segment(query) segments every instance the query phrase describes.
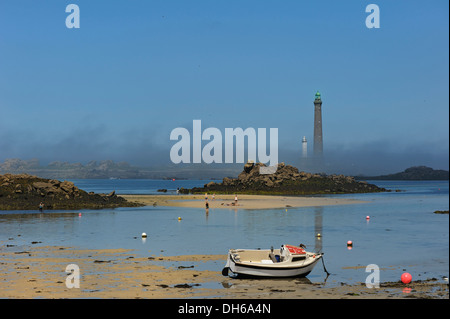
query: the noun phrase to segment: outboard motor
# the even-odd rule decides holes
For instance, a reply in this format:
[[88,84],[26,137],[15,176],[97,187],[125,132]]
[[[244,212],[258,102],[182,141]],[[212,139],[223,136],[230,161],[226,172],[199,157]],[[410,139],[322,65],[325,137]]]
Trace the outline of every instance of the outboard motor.
[[271,248],[271,252],[269,253],[269,257],[272,261],[274,263],[280,262],[280,257],[279,255],[275,255],[274,253],[273,246]]

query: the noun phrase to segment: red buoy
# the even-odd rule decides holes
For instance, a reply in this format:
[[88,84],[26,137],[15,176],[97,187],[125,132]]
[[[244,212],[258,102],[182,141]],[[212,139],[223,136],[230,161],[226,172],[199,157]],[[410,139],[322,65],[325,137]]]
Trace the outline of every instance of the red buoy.
[[353,242],[352,241],[348,241],[347,244],[347,249],[350,250],[353,248]]
[[401,276],[401,281],[405,284],[409,284],[411,282],[412,278],[411,274],[407,273],[403,273]]

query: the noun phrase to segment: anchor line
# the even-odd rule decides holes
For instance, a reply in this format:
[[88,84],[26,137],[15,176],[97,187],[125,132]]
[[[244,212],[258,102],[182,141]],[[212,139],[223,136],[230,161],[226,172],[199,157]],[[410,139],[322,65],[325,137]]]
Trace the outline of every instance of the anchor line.
[[325,272],[327,273],[327,278],[330,274],[327,270],[325,266],[324,261],[323,254],[321,260],[322,258],[322,262],[323,266]]

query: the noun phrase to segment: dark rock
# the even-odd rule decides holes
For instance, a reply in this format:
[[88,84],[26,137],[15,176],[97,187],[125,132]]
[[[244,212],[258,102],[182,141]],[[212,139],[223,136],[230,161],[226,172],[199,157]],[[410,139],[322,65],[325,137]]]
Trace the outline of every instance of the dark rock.
[[247,174],[248,173],[252,170],[254,166],[254,162],[252,161],[248,161],[244,166],[244,170]]
[[94,209],[125,207],[134,207],[143,205],[130,202],[112,192],[108,195],[102,195],[91,192],[89,194],[75,186],[73,182],[66,181],[62,182],[55,180],[41,178],[26,174],[13,175],[13,174],[0,175],[0,210],[38,210],[40,203],[44,204],[44,210],[58,209],[63,210]]
[[158,284],[160,285],[155,285],[160,287],[163,288],[167,288],[170,286],[163,284]]
[[190,284],[184,283],[186,284],[180,284],[174,285],[174,288],[193,288],[195,286],[200,286],[200,284]]
[[205,184],[205,187],[211,187],[215,185],[217,183],[213,182],[209,182],[211,183]]

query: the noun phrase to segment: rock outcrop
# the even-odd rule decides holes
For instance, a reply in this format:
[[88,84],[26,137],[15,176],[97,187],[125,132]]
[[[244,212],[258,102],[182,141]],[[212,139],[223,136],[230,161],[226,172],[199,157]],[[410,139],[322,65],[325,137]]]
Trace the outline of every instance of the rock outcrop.
[[221,193],[230,194],[234,193],[249,194],[297,195],[326,194],[362,193],[379,192],[387,191],[387,190],[368,183],[363,181],[356,181],[352,176],[315,174],[300,171],[295,167],[282,163],[278,164],[278,170],[273,174],[260,174],[259,168],[266,165],[259,163],[247,163],[242,171],[237,178],[224,178],[221,184],[212,182],[205,184],[203,188],[183,189],[180,190],[181,193]]
[[37,210],[42,202],[44,210],[51,209],[65,210],[82,209],[94,209],[142,206],[135,203],[128,202],[123,198],[116,195],[114,191],[109,194],[96,194],[92,192],[88,193],[78,188],[71,181],[62,181],[51,179],[45,179],[26,174],[6,174],[0,176],[0,210]]

